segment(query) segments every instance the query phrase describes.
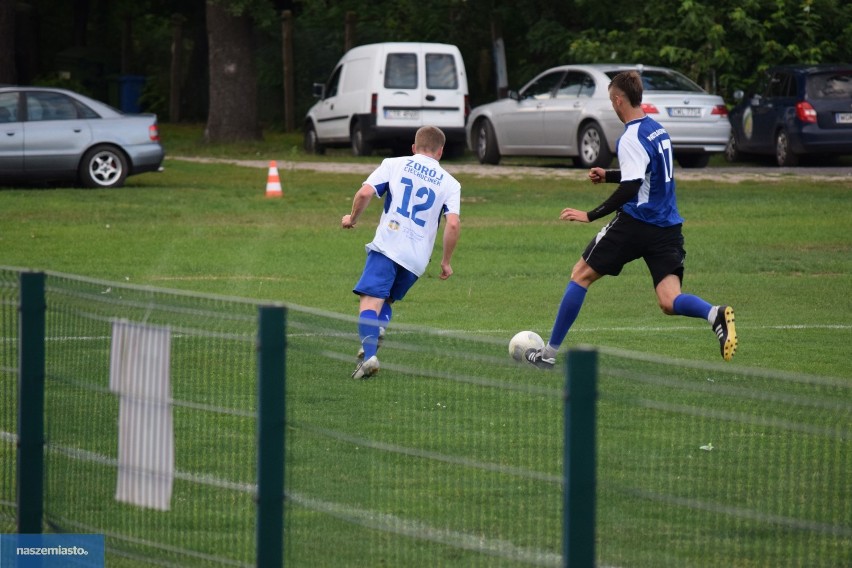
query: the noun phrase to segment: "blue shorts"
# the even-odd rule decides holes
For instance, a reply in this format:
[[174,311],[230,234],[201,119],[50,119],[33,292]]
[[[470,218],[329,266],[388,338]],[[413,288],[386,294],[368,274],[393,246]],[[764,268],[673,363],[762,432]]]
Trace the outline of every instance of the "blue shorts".
[[416,275],[393,261],[384,255],[374,251],[368,251],[364,269],[360,279],[353,290],[354,294],[363,295],[393,301],[402,300],[408,291],[418,279]]

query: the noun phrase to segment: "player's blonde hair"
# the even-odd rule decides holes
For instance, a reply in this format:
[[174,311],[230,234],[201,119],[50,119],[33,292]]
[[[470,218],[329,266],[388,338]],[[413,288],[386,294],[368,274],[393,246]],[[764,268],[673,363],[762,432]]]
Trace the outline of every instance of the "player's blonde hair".
[[414,141],[415,151],[422,151],[431,154],[435,154],[443,148],[446,140],[445,134],[439,128],[432,126],[423,126],[417,130]]

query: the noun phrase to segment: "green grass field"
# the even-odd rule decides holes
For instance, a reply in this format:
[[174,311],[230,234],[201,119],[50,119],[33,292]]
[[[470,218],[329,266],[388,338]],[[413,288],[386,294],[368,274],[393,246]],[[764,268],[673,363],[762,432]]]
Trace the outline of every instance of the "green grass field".
[[[595,284],[565,345],[603,345],[599,437],[600,486],[598,535],[601,561],[612,566],[720,566],[847,565],[852,559],[848,440],[825,439],[811,430],[848,432],[852,344],[852,203],[850,178],[830,183],[795,177],[769,183],[680,182],[678,189],[688,255],[684,290],[736,308],[740,347],[732,364],[722,366],[717,339],[704,322],[661,315],[643,263]],[[289,488],[297,497],[288,508],[288,561],[295,566],[423,565],[470,566],[551,565],[560,552],[560,486],[549,479],[561,475],[561,376],[520,370],[506,361],[504,342],[519,329],[533,329],[546,337],[574,261],[602,224],[570,225],[557,220],[562,207],[593,208],[613,189],[562,179],[458,176],[463,187],[462,232],[450,281],[439,281],[436,263],[397,308],[378,378],[364,383],[348,380],[358,343],[350,321],[293,314],[288,363]],[[123,190],[0,189],[0,265],[44,269],[117,282],[290,303],[354,317],[358,303],[350,289],[359,275],[380,205],[374,202],[357,230],[344,232],[338,226],[364,176],[281,170],[284,198],[265,198],[266,169],[167,160],[165,173],[133,177]],[[250,483],[251,471],[240,460],[253,458],[250,425],[221,420],[208,431],[231,432],[219,463],[202,419],[186,419],[179,470],[211,472],[235,482]],[[250,524],[228,517],[248,508],[242,499],[214,492],[215,514],[202,528],[180,510],[153,531],[201,542],[222,540],[218,554],[234,556],[228,534],[245,531],[239,550],[251,550]],[[118,527],[143,522],[148,513],[100,507],[111,498],[111,473],[78,467],[75,474],[95,491],[82,502],[58,492],[54,508]],[[253,389],[252,377],[223,371],[219,388],[229,400]],[[179,395],[209,404],[210,375],[190,376]],[[766,520],[796,518],[840,531],[768,530]],[[279,154],[265,146],[230,153],[253,159],[291,159],[296,152],[286,139]],[[457,462],[434,461],[382,448],[383,444],[456,457]],[[482,557],[463,548],[479,536],[500,554]],[[538,472],[542,479],[480,468],[483,463]],[[105,425],[90,440],[91,451],[109,454]],[[176,366],[193,367],[194,343],[175,354]],[[85,406],[68,410],[71,424],[87,424]],[[727,508],[760,511],[761,518],[727,517]],[[683,501],[722,504],[711,511],[681,506]],[[180,152],[197,153],[189,133],[182,133]],[[178,484],[177,496],[191,502],[196,487]],[[114,402],[104,401],[99,420],[112,421]],[[55,490],[68,483],[54,467],[49,482]],[[86,376],[87,369],[68,366],[66,376]],[[615,350],[626,350],[652,359],[646,363]],[[216,156],[230,156],[226,149],[202,149]],[[713,452],[697,449],[712,441]]]
[[[295,303],[353,315],[358,306],[351,289],[363,266],[363,244],[371,239],[380,204],[374,202],[356,231],[341,231],[339,221],[364,177],[281,170],[284,198],[265,199],[266,170],[167,160],[165,173],[132,177],[124,190],[0,189],[0,263],[7,265],[46,269],[123,282]],[[688,254],[684,290],[735,307],[742,338],[736,364],[848,377],[852,237],[848,229],[852,215],[851,180],[842,177],[831,183],[793,178],[785,182],[757,183],[680,182],[679,197]],[[579,182],[533,178],[525,180],[459,176],[463,185],[462,236],[454,261],[455,275],[447,282],[437,280],[437,267],[430,269],[410,296],[397,308],[394,321],[508,337],[518,329],[533,329],[546,336],[574,261],[602,224],[578,225],[559,222],[558,213],[564,206],[594,207],[610,190]],[[620,277],[601,280],[592,288],[568,343],[592,343],[700,360],[713,360],[717,346],[700,323],[660,314],[644,264],[634,262]]]

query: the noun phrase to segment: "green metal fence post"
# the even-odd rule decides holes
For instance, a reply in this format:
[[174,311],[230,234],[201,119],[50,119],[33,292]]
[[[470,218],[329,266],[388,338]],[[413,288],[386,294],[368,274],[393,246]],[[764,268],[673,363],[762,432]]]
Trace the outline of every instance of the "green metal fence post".
[[564,410],[564,441],[563,563],[571,568],[591,568],[595,565],[596,454],[596,404],[597,382],[597,354],[595,350],[578,348],[569,351],[566,366],[566,400]]
[[18,533],[35,534],[42,532],[43,509],[44,423],[45,343],[45,273],[21,272],[20,279],[18,419],[17,476],[17,487]]
[[283,566],[284,534],[284,449],[285,407],[285,332],[286,311],[282,306],[261,306],[259,310],[258,361],[258,472],[256,565],[260,568],[277,568]]

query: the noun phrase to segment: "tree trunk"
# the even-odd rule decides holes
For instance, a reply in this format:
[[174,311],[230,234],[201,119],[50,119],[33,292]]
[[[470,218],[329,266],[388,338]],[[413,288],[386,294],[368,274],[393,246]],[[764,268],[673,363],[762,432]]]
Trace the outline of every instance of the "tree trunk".
[[183,70],[183,26],[185,19],[181,14],[174,13],[171,20],[172,26],[172,41],[170,75],[169,112],[169,122],[180,122],[181,118],[181,111],[180,107]]
[[284,106],[285,130],[289,132],[296,130],[295,117],[295,100],[296,96],[295,83],[294,50],[294,24],[292,11],[286,10],[281,14],[282,24],[283,67],[284,89]]
[[190,18],[187,29],[192,47],[185,70],[185,76],[182,83],[180,104],[181,108],[180,115],[183,120],[198,122],[206,121],[209,109],[209,73],[208,36],[206,30],[206,26],[203,22],[199,25],[197,19]]
[[17,83],[17,70],[15,58],[15,26],[16,0],[0,0],[0,83]]
[[253,21],[247,16],[233,16],[218,2],[207,0],[206,19],[209,45],[210,99],[205,137],[208,142],[219,143],[246,140],[258,140],[262,138],[258,120],[257,97],[257,80],[253,57]]

